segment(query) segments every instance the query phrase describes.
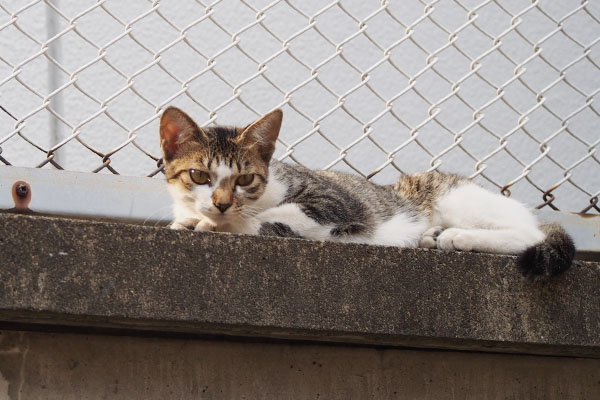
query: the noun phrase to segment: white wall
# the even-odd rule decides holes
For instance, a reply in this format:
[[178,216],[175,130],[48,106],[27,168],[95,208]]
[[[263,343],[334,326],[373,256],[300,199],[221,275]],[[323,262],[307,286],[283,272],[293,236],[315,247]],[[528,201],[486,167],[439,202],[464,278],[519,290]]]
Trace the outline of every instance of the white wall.
[[[307,134],[317,120],[339,104],[339,96],[361,83],[361,74],[345,63],[344,58],[364,72],[383,58],[384,50],[406,35],[406,28],[383,12],[366,22],[367,30],[342,46],[342,53],[321,66],[337,50],[317,33],[316,28],[337,45],[358,31],[359,24],[335,5],[315,18],[315,26],[289,41],[289,51],[310,68],[306,68],[285,52],[266,63],[264,74],[239,87],[240,97],[223,106],[235,93],[217,74],[235,87],[258,72],[258,65],[235,47],[215,57],[214,68],[189,82],[187,92],[170,100],[183,86],[162,69],[184,82],[207,68],[207,60],[183,41],[163,50],[181,36],[180,30],[206,15],[206,8],[196,1],[160,1],[154,12],[150,1],[108,1],[86,13],[97,1],[53,0],[66,18],[57,14],[42,1],[17,14],[12,24],[10,15],[25,5],[25,1],[1,0],[0,17],[0,84],[1,105],[20,119],[41,107],[27,119],[21,133],[46,150],[75,132],[79,140],[103,154],[115,150],[135,134],[135,140],[111,156],[111,167],[123,175],[147,175],[156,169],[156,162],[143,151],[159,158],[157,110],[169,103],[184,108],[203,125],[215,109],[217,124],[245,124],[290,98],[290,103],[284,105],[284,123],[276,156],[282,156],[288,146]],[[436,118],[415,131],[418,139],[394,155],[395,166],[408,173],[430,168],[436,156],[454,143],[455,135],[473,122],[473,112],[463,101],[478,109],[498,95],[484,79],[499,88],[515,76],[515,66],[506,56],[520,64],[534,54],[534,44],[558,28],[556,22],[580,5],[580,1],[543,1],[517,19],[506,13],[493,1],[479,9],[474,23],[493,37],[488,37],[471,24],[458,33],[456,42],[439,53],[434,68],[451,82],[458,82],[471,71],[471,61],[489,50],[503,31],[501,46],[482,59],[479,72],[460,83],[460,90],[441,104]],[[589,144],[599,141],[600,116],[590,103],[600,86],[600,45],[591,45],[586,57],[564,72],[565,79],[544,92],[544,104],[529,115],[526,125],[507,138],[507,145],[486,162],[485,175],[501,186],[520,176],[524,168],[508,152],[528,164],[541,154],[537,141],[543,141],[566,125],[572,134],[564,130],[548,142],[548,156],[566,168],[593,150]],[[389,59],[370,72],[367,83],[344,98],[344,105],[319,122],[321,133],[342,148],[361,137],[365,124],[386,110],[386,102],[409,86],[410,78],[426,67],[428,55],[448,44],[449,34],[436,26],[436,22],[452,33],[468,21],[468,13],[454,1],[439,0],[430,15],[412,28],[411,39],[428,52],[424,52],[409,39],[391,50]],[[500,147],[500,138],[516,128],[520,118],[540,102],[535,96],[560,77],[560,70],[585,53],[566,33],[586,47],[600,36],[600,6],[592,2],[562,22],[562,30],[541,43],[541,53],[524,65],[526,72],[504,89],[504,101],[498,99],[481,112],[483,119],[463,134],[461,145],[479,161]],[[413,88],[393,101],[391,110],[404,124],[388,112],[372,124],[371,138],[386,150],[381,150],[367,138],[347,151],[346,160],[365,176],[387,161],[389,152],[411,138],[411,132],[428,118],[428,109],[452,93],[452,85],[430,69],[418,77]],[[213,6],[210,17],[186,30],[186,40],[209,59],[232,43],[232,37],[218,28],[214,21],[233,34],[256,21],[256,13],[239,0],[222,0]],[[45,153],[13,134],[15,121],[0,110],[0,155],[16,166],[36,166],[46,158]],[[264,25],[284,41],[308,26],[309,20],[282,0],[264,13]],[[293,148],[293,159],[312,168],[323,168],[340,156],[340,151],[317,132]],[[239,47],[261,63],[283,48],[260,24],[239,34]],[[57,162],[68,170],[91,171],[103,165],[100,157],[73,138],[57,151]],[[573,169],[572,181],[594,195],[600,190],[600,164],[596,155]],[[527,178],[545,190],[562,180],[565,171],[546,156],[535,165]],[[476,172],[476,161],[457,146],[440,158],[440,170],[470,175]],[[555,191],[560,209],[578,211],[587,205],[590,197],[567,181]],[[424,15],[423,2],[391,0],[386,8],[407,27]],[[380,1],[343,0],[340,5],[360,21],[381,7]],[[533,206],[542,203],[541,193],[524,178],[511,187],[512,195]],[[328,1],[288,1],[309,16],[329,5]],[[67,74],[49,62],[43,54],[19,65],[40,52],[48,38],[65,31],[48,46]],[[372,179],[379,183],[392,183],[400,172],[390,164]],[[513,16],[532,5],[530,1],[514,0],[499,2]],[[45,96],[65,84],[64,89],[43,109]],[[460,0],[465,7],[474,10],[482,0]],[[258,10],[266,7],[271,1],[246,1]],[[331,168],[353,172],[346,163],[340,162]],[[476,180],[498,191],[494,185],[480,176]],[[68,125],[55,118],[48,109],[55,110]],[[292,90],[312,77],[316,77],[299,90]],[[124,27],[107,10],[131,29],[128,36]],[[180,29],[175,29],[161,18],[161,14]],[[566,120],[570,114],[583,107],[579,113]],[[149,66],[158,58],[161,65]],[[314,76],[310,70],[320,65]],[[92,63],[102,53],[104,58]],[[336,94],[329,93],[320,82]]]

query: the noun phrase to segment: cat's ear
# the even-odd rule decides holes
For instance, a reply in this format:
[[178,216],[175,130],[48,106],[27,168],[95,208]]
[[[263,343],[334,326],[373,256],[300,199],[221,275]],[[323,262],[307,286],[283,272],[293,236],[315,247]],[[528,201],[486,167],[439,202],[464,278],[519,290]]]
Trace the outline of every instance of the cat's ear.
[[175,107],[169,107],[163,113],[160,122],[160,144],[166,161],[171,160],[175,155],[182,144],[193,140],[201,143],[207,139],[206,135],[198,125],[183,111]]
[[265,115],[250,125],[240,134],[236,140],[242,146],[256,150],[261,158],[267,163],[269,162],[275,149],[276,140],[279,134],[282,122],[283,114],[282,110],[277,109]]

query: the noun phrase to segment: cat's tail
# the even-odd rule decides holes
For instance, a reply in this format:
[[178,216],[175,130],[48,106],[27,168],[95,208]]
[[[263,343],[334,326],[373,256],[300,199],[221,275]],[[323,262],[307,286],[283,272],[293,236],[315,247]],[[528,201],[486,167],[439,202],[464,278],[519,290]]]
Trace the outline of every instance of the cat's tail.
[[521,272],[527,276],[550,276],[557,275],[564,272],[570,268],[575,254],[575,247],[572,239],[559,224],[542,225],[541,229],[546,233],[546,237],[544,241],[528,248],[518,257],[518,265]]

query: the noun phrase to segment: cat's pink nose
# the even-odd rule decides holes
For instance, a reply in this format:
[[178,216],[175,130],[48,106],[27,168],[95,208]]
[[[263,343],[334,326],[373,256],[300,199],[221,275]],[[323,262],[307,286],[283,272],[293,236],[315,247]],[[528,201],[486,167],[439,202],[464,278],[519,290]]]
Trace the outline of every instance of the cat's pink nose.
[[225,212],[231,205],[231,203],[213,203],[217,209],[218,208],[221,212],[221,213],[225,213]]

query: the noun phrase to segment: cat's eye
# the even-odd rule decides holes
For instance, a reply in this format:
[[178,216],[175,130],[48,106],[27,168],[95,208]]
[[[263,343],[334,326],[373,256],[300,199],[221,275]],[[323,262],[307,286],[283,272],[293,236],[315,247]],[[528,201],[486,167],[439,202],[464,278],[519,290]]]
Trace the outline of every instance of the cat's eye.
[[190,177],[193,182],[199,185],[202,185],[210,183],[210,177],[208,173],[206,172],[193,169],[192,168],[189,172]]
[[242,186],[246,186],[252,183],[254,179],[254,174],[244,174],[246,175],[241,175],[237,178],[236,183],[236,185]]

